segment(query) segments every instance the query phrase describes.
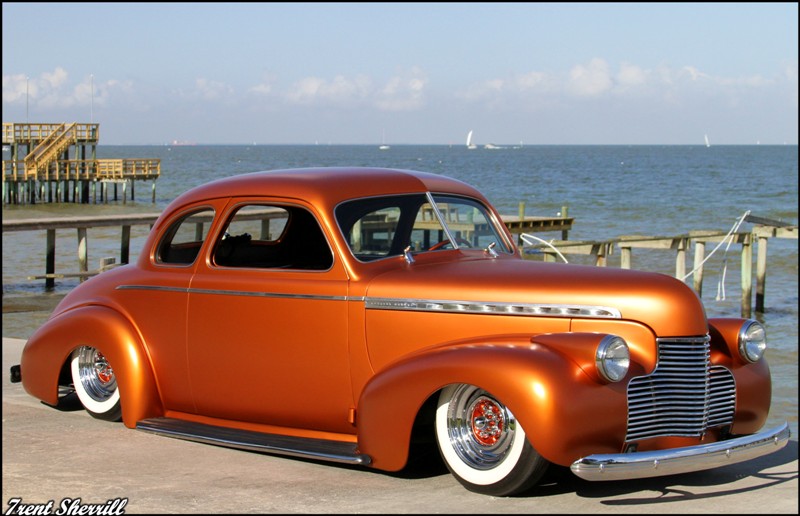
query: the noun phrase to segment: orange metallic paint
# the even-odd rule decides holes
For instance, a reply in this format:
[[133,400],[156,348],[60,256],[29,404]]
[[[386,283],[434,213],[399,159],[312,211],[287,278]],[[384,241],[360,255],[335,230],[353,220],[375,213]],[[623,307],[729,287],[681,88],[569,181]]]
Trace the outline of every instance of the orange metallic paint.
[[[414,265],[397,256],[362,264],[351,254],[334,218],[335,207],[346,199],[433,191],[469,196],[482,201],[500,219],[480,192],[468,185],[440,175],[383,170],[339,168],[247,174],[212,182],[177,197],[157,221],[136,264],[105,272],[74,289],[57,308],[52,318],[28,341],[21,360],[23,385],[31,395],[55,405],[59,373],[75,347],[90,344],[107,356],[118,378],[125,425],[133,428],[138,420],[162,415],[240,429],[355,442],[378,469],[397,471],[405,466],[412,426],[423,403],[450,383],[467,383],[482,387],[511,409],[539,454],[562,466],[588,454],[621,452],[627,421],[626,381],[612,384],[599,380],[593,366],[595,347],[604,334],[618,334],[630,344],[632,366],[627,378],[652,371],[657,361],[655,337],[702,336],[711,331],[712,362],[732,369],[738,391],[734,433],[755,432],[764,423],[771,402],[768,364],[744,364],[735,344],[742,319],[706,319],[701,301],[687,285],[666,275],[523,260],[505,225],[500,228],[514,252],[491,259],[481,248],[417,253]],[[329,271],[232,269],[213,266],[209,254],[233,205],[246,200],[301,205],[315,215],[335,256]],[[580,318],[366,309],[366,300],[376,298],[610,307],[619,311],[622,319]],[[165,232],[178,217],[202,207],[217,214],[195,263],[190,266],[158,264],[155,249]],[[665,438],[648,441],[647,446],[679,446],[687,440]]]
[[379,469],[400,470],[406,462],[412,423],[419,409],[427,398],[450,383],[465,383],[478,386],[488,391],[509,408],[525,430],[529,440],[539,453],[551,462],[566,465],[588,453],[619,453],[624,436],[627,413],[625,389],[622,384],[601,385],[586,376],[575,363],[567,360],[547,347],[531,343],[528,336],[504,336],[445,346],[413,354],[390,365],[375,375],[364,389],[358,408],[359,443],[361,452],[373,457],[373,466]]
[[[658,357],[655,335],[650,328],[638,322],[618,320],[601,320],[579,319],[573,318],[571,322],[569,332],[595,332],[601,334],[617,335],[625,339],[630,352],[632,368],[635,365],[642,370],[635,375],[649,374],[655,369]],[[583,360],[590,361],[594,359],[594,349],[585,349],[585,354],[591,352],[591,357],[587,357]]]
[[138,420],[159,415],[163,412],[149,358],[136,331],[125,318],[111,309],[99,306],[84,306],[57,316],[35,333],[26,344],[21,363],[24,387],[28,393],[54,406],[57,401],[59,372],[73,350],[81,346],[93,346],[105,355],[116,374],[121,399],[123,420],[126,426],[133,428]]
[[738,337],[743,321],[735,318],[713,318],[708,320],[712,342],[712,363],[725,366],[733,373],[737,388],[736,410],[732,432],[736,434],[748,434],[758,431],[766,423],[771,402],[771,377],[766,356],[755,364],[751,364],[742,359],[738,350]]
[[508,302],[574,305],[609,306],[618,308],[623,320],[644,321],[659,336],[692,335],[704,335],[707,331],[704,309],[695,292],[685,284],[667,275],[601,267],[548,263],[518,259],[509,256],[486,262],[469,253],[464,253],[465,259],[428,264],[420,262],[411,267],[397,268],[378,277],[369,285],[368,296],[373,297],[454,300],[471,300],[489,302]]
[[[496,335],[519,333],[535,334],[550,332],[567,332],[569,327],[569,318],[541,318],[495,315],[420,312],[392,310],[367,310],[367,339],[371,364],[375,371],[380,371],[390,363],[412,352],[440,346],[444,343],[465,339],[474,339],[477,335],[489,342]],[[393,329],[402,328],[401,333]]]

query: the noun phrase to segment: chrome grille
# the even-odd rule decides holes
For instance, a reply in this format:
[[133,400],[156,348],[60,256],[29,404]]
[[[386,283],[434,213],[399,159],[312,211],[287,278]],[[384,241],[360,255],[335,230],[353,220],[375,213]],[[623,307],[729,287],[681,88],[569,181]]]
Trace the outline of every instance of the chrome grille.
[[732,423],[735,405],[735,383],[732,375],[726,367],[710,365],[710,340],[707,336],[700,338],[686,338],[658,339],[658,363],[652,374],[633,378],[628,385],[628,424],[626,441],[665,436],[700,436],[709,428]]

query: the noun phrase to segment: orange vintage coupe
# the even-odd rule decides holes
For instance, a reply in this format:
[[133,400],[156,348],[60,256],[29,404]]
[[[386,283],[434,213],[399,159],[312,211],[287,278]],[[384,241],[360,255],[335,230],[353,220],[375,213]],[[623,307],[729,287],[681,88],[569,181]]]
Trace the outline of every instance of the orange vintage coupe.
[[787,424],[763,431],[772,398],[764,329],[756,320],[707,317],[698,295],[682,282],[662,274],[525,260],[488,199],[470,185],[437,174],[369,168],[322,168],[260,172],[223,179],[192,189],[172,202],[154,225],[137,262],[98,275],[71,291],[25,346],[17,373],[27,392],[53,406],[72,388],[90,415],[156,434],[232,447],[397,471],[407,464],[413,436],[434,439],[449,470],[470,491],[500,496],[522,493],[536,484],[549,464],[564,465],[585,480],[630,479],[707,469],[750,459],[782,449],[790,437]]

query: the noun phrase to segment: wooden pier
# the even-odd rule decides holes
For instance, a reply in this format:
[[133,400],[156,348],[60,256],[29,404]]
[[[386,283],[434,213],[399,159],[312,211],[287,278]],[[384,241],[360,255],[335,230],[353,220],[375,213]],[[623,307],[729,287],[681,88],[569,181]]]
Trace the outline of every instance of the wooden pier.
[[[2,233],[11,232],[46,231],[45,253],[46,259],[44,275],[28,277],[32,280],[44,279],[46,288],[53,288],[55,284],[55,279],[74,277],[86,278],[99,273],[111,266],[129,263],[131,230],[132,226],[141,225],[147,225],[151,228],[158,217],[158,213],[96,217],[89,216],[85,217],[54,218],[2,220]],[[104,259],[103,263],[97,270],[89,271],[88,242],[88,229],[101,227],[120,227],[120,249],[119,262]],[[78,251],[78,272],[68,273],[56,273],[55,269],[56,247],[56,229],[73,229],[77,231]]]
[[[562,240],[525,246],[524,250],[536,250],[537,255],[523,254],[524,258],[556,261],[558,254],[591,255],[596,266],[608,266],[608,258],[616,248],[620,250],[620,268],[631,269],[633,264],[632,249],[661,249],[676,253],[675,276],[684,281],[688,278],[686,271],[687,253],[694,243],[694,265],[692,285],[695,291],[702,295],[703,269],[707,244],[721,241],[727,237],[732,238],[732,242],[741,246],[742,317],[750,317],[752,313],[752,279],[753,244],[757,244],[755,312],[763,313],[765,309],[765,284],[767,272],[767,245],[769,238],[782,238],[797,239],[797,226],[749,215],[744,221],[755,223],[750,232],[693,231],[678,236],[626,236],[606,241],[570,241],[565,239],[574,219],[565,216],[553,217],[530,217],[524,215],[524,205],[520,204],[520,214],[503,216],[503,221],[512,233],[519,235],[555,231],[562,231]],[[95,217],[91,216],[50,219],[2,220],[2,232],[46,231],[45,250],[46,261],[44,274],[28,277],[29,280],[45,280],[46,289],[54,287],[56,279],[75,277],[84,279],[118,265],[130,263],[131,227],[145,225],[151,229],[160,213]],[[88,241],[88,228],[120,227],[119,261],[111,257],[103,257],[97,270],[89,270]],[[56,230],[76,230],[78,244],[78,272],[57,273],[55,269],[56,245]],[[566,216],[567,210],[564,206],[561,214]]]
[[520,235],[525,233],[549,231],[561,231],[562,236],[562,240],[567,241],[569,230],[571,230],[574,219],[568,216],[568,206],[562,206],[561,211],[557,217],[529,216],[525,215],[526,205],[524,202],[519,202],[519,208],[518,215],[502,215],[503,222],[512,234]]
[[[97,159],[96,153],[99,136],[99,124],[73,123],[3,123],[2,134],[2,145],[10,154],[10,160],[2,160],[3,203],[8,204],[21,204],[43,202],[63,202],[90,203],[107,202],[119,199],[118,187],[122,188],[122,202],[126,203],[129,184],[131,200],[134,200],[134,181],[152,181],[152,202],[155,203],[155,182],[160,175],[160,159]],[[113,192],[109,193],[108,186],[113,186]]]
[[[741,263],[741,317],[751,317],[753,312],[752,299],[753,270],[753,243],[757,246],[755,311],[762,314],[765,309],[765,286],[767,271],[767,247],[769,238],[798,239],[797,226],[781,222],[754,216],[746,216],[742,221],[754,223],[753,230],[746,232],[728,232],[701,230],[675,236],[651,236],[631,235],[609,240],[595,241],[551,241],[547,243],[536,243],[526,246],[525,250],[533,250],[545,261],[556,262],[559,255],[587,255],[592,257],[596,266],[608,266],[608,257],[613,254],[614,249],[620,249],[620,268],[632,269],[632,249],[658,249],[676,252],[675,267],[675,277],[684,281],[692,275],[692,287],[698,294],[702,296],[704,266],[706,249],[708,243],[719,243],[729,238],[731,242],[740,245]],[[688,275],[686,266],[687,253],[691,248],[694,243],[693,269]],[[537,255],[523,254],[527,259],[536,259]]]
[[[151,229],[160,213],[147,213],[145,214],[109,216],[77,216],[73,217],[2,220],[2,232],[16,232],[46,231],[45,253],[46,261],[44,274],[30,277],[27,279],[36,280],[44,279],[46,288],[52,288],[55,284],[55,280],[72,277],[86,278],[97,274],[110,267],[129,263],[131,231],[132,226],[146,225]],[[89,271],[88,240],[88,228],[120,227],[120,241],[119,262],[104,258],[100,268]],[[73,230],[77,231],[78,249],[78,271],[69,273],[56,273],[55,267],[56,247],[56,230]],[[560,230],[564,236],[572,226],[573,219],[562,217],[525,217],[507,216],[511,220],[506,223],[511,231],[518,234],[527,231],[545,231]]]

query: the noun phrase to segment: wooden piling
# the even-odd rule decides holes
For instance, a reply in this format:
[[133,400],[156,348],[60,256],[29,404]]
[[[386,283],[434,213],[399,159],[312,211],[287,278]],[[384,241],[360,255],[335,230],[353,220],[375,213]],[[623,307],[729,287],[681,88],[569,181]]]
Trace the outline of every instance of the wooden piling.
[[695,244],[694,265],[693,270],[693,288],[701,298],[702,296],[703,270],[703,265],[705,253],[705,242],[698,240]]
[[[741,316],[752,317],[753,277],[752,265],[753,255],[752,243],[754,238],[758,239],[758,255],[756,259],[756,312],[763,313],[765,306],[764,292],[767,270],[767,239],[772,237],[797,239],[797,227],[785,225],[778,227],[758,225],[750,232],[725,233],[720,231],[693,231],[688,234],[671,237],[657,237],[630,235],[607,241],[554,241],[550,243],[556,250],[551,249],[543,244],[530,245],[529,248],[537,249],[543,256],[544,261],[552,262],[556,261],[556,251],[564,254],[593,255],[597,266],[607,266],[607,257],[612,254],[614,246],[620,249],[620,267],[626,269],[632,268],[632,248],[642,248],[672,250],[676,251],[675,277],[685,282],[689,275],[693,275],[693,288],[701,297],[706,244],[710,242],[722,243],[727,238],[732,238],[731,242],[741,244]],[[686,251],[690,248],[691,243],[695,243],[694,266],[692,272],[687,274],[685,269]],[[532,257],[525,254],[526,259]]]
[[[695,247],[693,277],[693,287],[698,294],[702,296],[703,266],[708,242],[721,242],[730,237],[733,242],[741,245],[741,315],[749,318],[752,314],[752,280],[753,242],[757,242],[756,281],[756,312],[763,312],[765,308],[765,287],[767,271],[767,253],[768,239],[773,237],[797,239],[797,227],[785,225],[779,227],[758,225],[750,232],[727,233],[716,231],[693,231],[688,234],[669,237],[627,236],[612,240],[583,242],[563,240],[550,242],[556,251],[543,244],[527,246],[539,250],[544,261],[556,261],[557,253],[592,255],[596,266],[608,266],[608,257],[613,254],[614,248],[619,248],[621,253],[620,266],[626,269],[632,268],[632,248],[643,248],[672,250],[676,253],[675,276],[683,281],[688,277],[685,268],[686,252],[694,242]],[[9,220],[2,220],[3,232],[46,230],[45,257],[45,274],[34,279],[45,279],[45,288],[54,288],[54,278],[78,277],[82,280],[100,271],[89,271],[89,256],[88,229],[99,227],[121,227],[119,262],[123,264],[130,263],[130,242],[132,226],[145,225],[152,227],[158,217],[158,213],[97,217]],[[57,274],[55,270],[56,229],[76,229],[78,242],[78,273]],[[572,218],[526,217],[522,206],[519,216],[503,216],[503,221],[512,233],[521,234],[528,231],[538,232],[559,230],[564,231],[572,226]],[[200,222],[196,229],[201,235],[205,228]],[[523,257],[532,258],[524,252]],[[268,227],[261,230],[268,232]]]
[[[99,139],[99,125],[78,123],[45,124],[39,123],[2,123],[2,143],[11,147],[11,161],[2,160],[3,201],[8,204],[18,204],[42,202],[57,202],[90,203],[90,198],[97,203],[96,181],[114,180],[114,200],[118,200],[117,183],[123,182],[123,204],[127,203],[127,186],[130,181],[131,201],[135,200],[134,185],[136,180],[153,180],[153,203],[155,203],[155,181],[160,175],[160,159],[96,159],[96,149]],[[101,202],[109,202],[108,195],[102,195]],[[86,145],[91,146],[91,153],[87,152]]]

